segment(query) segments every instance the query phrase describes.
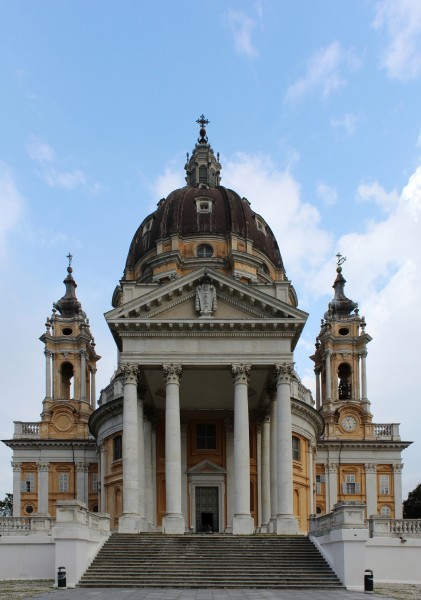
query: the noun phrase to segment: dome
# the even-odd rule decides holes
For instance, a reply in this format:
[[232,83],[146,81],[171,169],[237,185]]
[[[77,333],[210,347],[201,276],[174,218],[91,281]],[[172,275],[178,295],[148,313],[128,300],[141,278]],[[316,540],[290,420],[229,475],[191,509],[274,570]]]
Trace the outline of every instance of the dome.
[[125,265],[124,280],[145,283],[162,283],[166,280],[179,277],[193,270],[204,266],[222,271],[248,283],[269,283],[286,279],[283,263],[276,239],[266,221],[251,209],[249,200],[220,184],[221,163],[209,144],[204,125],[208,123],[203,114],[197,122],[201,125],[200,134],[191,156],[187,155],[185,168],[187,186],[173,191],[159,202],[156,210],[142,221],[132,240]]
[[175,232],[182,236],[199,236],[205,239],[210,236],[229,236],[233,234],[240,238],[250,240],[254,248],[264,254],[273,264],[277,269],[284,269],[277,242],[270,228],[261,217],[251,210],[248,200],[239,196],[236,192],[222,186],[210,187],[204,189],[190,186],[186,186],[170,193],[167,198],[160,201],[158,209],[144,220],[134,235],[129,251],[126,264],[126,269],[133,269],[140,259],[156,246],[158,241],[169,237]]

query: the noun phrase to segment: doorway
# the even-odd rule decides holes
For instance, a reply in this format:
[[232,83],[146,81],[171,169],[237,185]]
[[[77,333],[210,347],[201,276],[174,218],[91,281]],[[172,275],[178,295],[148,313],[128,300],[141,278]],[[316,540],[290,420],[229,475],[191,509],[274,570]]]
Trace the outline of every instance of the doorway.
[[219,508],[218,487],[202,487],[196,486],[195,489],[196,525],[196,532],[203,532],[208,533],[215,532],[219,532]]

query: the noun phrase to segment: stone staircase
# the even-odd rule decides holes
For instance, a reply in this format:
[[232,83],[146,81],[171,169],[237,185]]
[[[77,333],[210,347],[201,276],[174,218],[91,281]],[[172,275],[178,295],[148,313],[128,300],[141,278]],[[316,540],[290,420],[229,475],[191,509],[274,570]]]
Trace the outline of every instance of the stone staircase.
[[79,583],[79,587],[146,588],[326,588],[332,589],[343,587],[335,574],[309,538],[301,536],[238,536],[213,534],[191,535],[135,534],[115,534],[106,542]]

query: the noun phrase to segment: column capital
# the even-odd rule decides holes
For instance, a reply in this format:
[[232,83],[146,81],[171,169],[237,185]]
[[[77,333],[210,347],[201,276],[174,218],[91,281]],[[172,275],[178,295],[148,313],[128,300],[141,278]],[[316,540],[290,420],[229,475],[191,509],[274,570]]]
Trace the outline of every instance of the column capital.
[[393,464],[393,472],[397,474],[403,473],[402,472],[404,466],[403,463],[399,463],[401,464]]
[[365,349],[362,350],[358,353],[360,357],[365,358],[367,357],[368,353],[369,352]]
[[259,414],[259,421],[261,424],[266,423],[270,423],[270,410],[268,409],[263,409]]
[[90,369],[91,373],[95,375],[97,371],[97,367],[93,365],[89,367],[91,368]]
[[282,363],[284,364],[274,366],[274,373],[277,386],[278,385],[284,383],[290,383],[293,370],[294,366],[294,363]]
[[79,353],[81,357],[85,357],[85,358],[87,357],[87,353],[85,349],[81,349],[79,352]]
[[49,471],[49,462],[39,462],[38,461],[37,466],[38,471]]
[[123,372],[124,376],[124,384],[137,384],[138,370],[138,365],[134,364],[123,364],[125,365],[121,365],[121,371]]
[[12,470],[15,471],[19,471],[19,473],[22,469],[22,462],[17,461],[13,461],[11,462]]
[[368,473],[375,474],[377,471],[377,465],[373,463],[366,463],[364,464],[365,472]]
[[232,365],[231,370],[232,376],[234,380],[235,385],[242,383],[248,385],[251,365],[243,364],[239,364],[235,365]]
[[338,463],[327,463],[324,466],[326,474],[327,473],[338,473]]
[[89,463],[81,461],[79,461],[75,463],[76,471],[79,472],[88,472],[89,468]]
[[165,382],[167,385],[172,383],[175,384],[180,385],[182,373],[182,366],[178,364],[164,364],[163,367]]
[[51,357],[53,353],[52,352],[52,351],[46,348],[44,350],[44,355],[47,357]]

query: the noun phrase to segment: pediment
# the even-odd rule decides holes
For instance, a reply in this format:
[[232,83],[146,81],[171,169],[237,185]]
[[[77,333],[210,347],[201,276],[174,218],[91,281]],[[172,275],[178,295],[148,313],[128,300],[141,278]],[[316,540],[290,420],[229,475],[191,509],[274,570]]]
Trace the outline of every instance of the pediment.
[[202,474],[206,475],[213,474],[226,474],[226,470],[212,462],[206,459],[191,468],[187,470],[187,475],[198,475]]
[[[295,321],[303,326],[307,318],[308,314],[281,300],[263,292],[252,285],[248,285],[215,271],[201,269],[163,285],[158,286],[149,292],[124,304],[117,308],[106,313],[105,317],[109,324],[120,322],[162,321],[164,322],[193,320],[199,322],[235,320],[257,321],[270,319],[278,321],[280,320]],[[204,312],[202,299],[199,295],[206,279],[211,281],[204,297],[205,307]]]

